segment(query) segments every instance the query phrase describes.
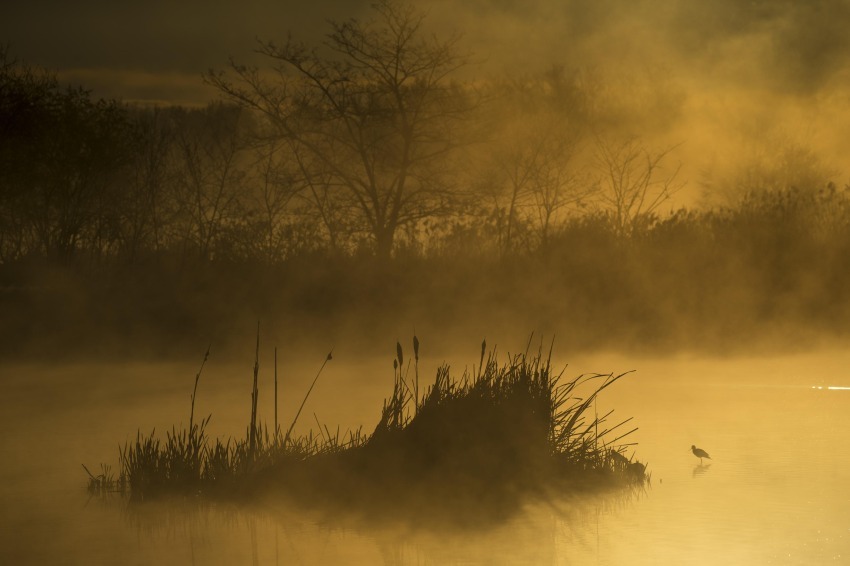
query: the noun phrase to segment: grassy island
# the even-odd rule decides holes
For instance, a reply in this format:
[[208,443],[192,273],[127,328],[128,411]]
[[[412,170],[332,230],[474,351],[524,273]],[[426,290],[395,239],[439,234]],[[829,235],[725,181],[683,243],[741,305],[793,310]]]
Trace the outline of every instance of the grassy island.
[[[257,384],[255,369],[251,419],[244,439],[210,439],[205,430],[210,417],[194,422],[194,392],[189,428],[167,432],[164,439],[139,433],[134,441],[121,447],[118,478],[106,466],[98,476],[89,472],[90,491],[119,490],[133,501],[145,501],[167,496],[199,496],[215,498],[252,498],[271,495],[314,510],[394,518],[413,509],[418,518],[450,516],[453,522],[479,522],[483,512],[491,521],[508,515],[530,498],[638,486],[648,481],[644,464],[624,457],[625,437],[637,429],[625,426],[631,419],[608,425],[609,412],[600,416],[595,409],[596,396],[626,374],[586,374],[567,381],[552,369],[550,353],[509,355],[503,363],[483,342],[479,362],[457,378],[445,364],[438,368],[431,386],[419,387],[419,342],[414,336],[414,356],[406,365],[401,345],[397,344],[394,389],[384,402],[379,421],[370,435],[359,430],[342,434],[318,423],[319,430],[300,437],[291,434],[301,412],[300,408],[286,431],[276,422],[270,427],[258,421],[256,412]],[[304,401],[322,373],[320,369]],[[201,374],[199,370],[195,382],[195,393]]]

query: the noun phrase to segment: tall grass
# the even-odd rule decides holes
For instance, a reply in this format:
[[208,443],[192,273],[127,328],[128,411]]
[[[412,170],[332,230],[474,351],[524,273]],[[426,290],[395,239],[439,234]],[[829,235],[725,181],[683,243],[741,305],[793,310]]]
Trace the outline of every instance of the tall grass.
[[[610,412],[600,416],[591,410],[598,395],[626,374],[585,374],[567,382],[551,367],[551,352],[544,357],[541,352],[508,356],[506,362],[500,362],[495,349],[487,355],[485,342],[477,373],[464,372],[458,379],[453,379],[449,365],[442,365],[437,371],[435,380],[419,401],[412,395],[405,376],[400,374],[390,398],[385,402],[379,422],[365,445],[358,450],[356,467],[368,469],[368,475],[383,486],[383,493],[391,497],[403,497],[417,491],[416,497],[442,496],[446,499],[472,499],[479,502],[491,500],[504,501],[517,493],[523,493],[641,483],[646,480],[643,465],[622,466],[620,451],[626,446],[624,439],[637,428],[624,429],[630,418],[609,426]],[[580,391],[590,390],[586,397],[577,396]]]
[[643,484],[647,479],[643,465],[623,457],[624,439],[637,429],[624,426],[630,419],[608,425],[610,412],[600,416],[595,412],[596,397],[626,374],[588,374],[566,381],[552,369],[551,351],[508,355],[502,363],[495,349],[488,352],[483,342],[478,368],[455,377],[446,363],[437,368],[434,382],[419,394],[419,340],[414,337],[414,357],[405,370],[402,344],[397,344],[393,388],[383,406],[375,429],[368,436],[360,429],[343,434],[320,423],[314,412],[318,432],[294,437],[292,431],[331,354],[327,356],[284,435],[275,423],[271,431],[257,419],[256,408],[258,366],[255,362],[251,419],[245,439],[210,439],[205,432],[210,416],[186,430],[171,429],[162,442],[155,434],[137,434],[136,440],[121,447],[119,479],[114,482],[123,486],[132,498],[142,500],[169,494],[206,494],[222,496],[275,493],[311,506],[381,511],[378,515],[388,516],[400,509],[464,508],[473,507],[505,512],[516,507],[525,496]]

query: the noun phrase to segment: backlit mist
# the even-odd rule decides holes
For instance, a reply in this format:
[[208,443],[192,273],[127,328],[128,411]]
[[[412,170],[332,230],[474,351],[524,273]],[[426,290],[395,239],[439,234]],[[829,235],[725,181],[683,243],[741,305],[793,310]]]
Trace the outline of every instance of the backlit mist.
[[142,4],[11,1],[0,24],[0,385],[0,455],[0,563],[132,563],[475,564],[822,564],[850,557],[847,340],[850,336],[850,1],[777,2],[422,0]]

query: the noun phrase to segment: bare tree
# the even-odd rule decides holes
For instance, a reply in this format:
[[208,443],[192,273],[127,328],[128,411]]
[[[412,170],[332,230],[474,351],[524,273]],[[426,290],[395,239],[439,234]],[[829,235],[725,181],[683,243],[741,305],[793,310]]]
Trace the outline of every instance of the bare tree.
[[113,247],[115,240],[115,213],[121,201],[120,186],[130,159],[133,131],[125,106],[114,100],[95,99],[83,88],[62,86],[53,74],[15,61],[3,47],[0,51],[0,255],[10,259],[33,253],[64,260],[82,253],[96,258]]
[[245,168],[240,161],[245,148],[240,132],[240,117],[242,109],[234,106],[212,105],[202,109],[188,111],[181,109],[174,109],[174,118],[177,123],[176,150],[177,154],[175,179],[177,203],[183,220],[184,241],[191,244],[202,260],[211,258],[214,248],[225,227],[243,216],[241,208],[244,190]]
[[583,172],[573,163],[577,142],[573,137],[561,134],[550,140],[549,151],[551,158],[541,161],[536,173],[532,193],[536,211],[541,245],[547,245],[553,224],[561,212],[570,208],[582,208],[596,191],[597,187],[592,183],[586,182]]
[[169,197],[170,166],[169,157],[173,148],[175,133],[167,112],[159,108],[147,109],[134,109],[133,120],[137,133],[133,147],[132,157],[119,208],[120,222],[119,229],[120,251],[132,263],[145,251],[160,251],[167,243],[165,239],[165,225],[168,221],[167,214]]
[[309,170],[305,172],[312,183],[318,180],[349,207],[373,241],[378,255],[389,256],[399,227],[444,212],[452,194],[445,169],[447,159],[460,142],[459,127],[470,105],[464,92],[450,80],[450,75],[465,64],[465,58],[455,53],[456,37],[444,41],[424,34],[423,16],[411,7],[391,0],[380,0],[373,6],[375,18],[367,21],[330,22],[331,30],[321,48],[310,48],[289,38],[281,47],[272,42],[260,42],[257,51],[273,64],[270,72],[233,63],[228,72],[209,73],[206,80],[231,99],[266,116],[281,137],[291,141]]
[[540,100],[517,104],[517,100],[509,100],[506,113],[513,118],[497,129],[485,150],[489,153],[482,182],[488,186],[488,191],[494,200],[498,218],[497,225],[501,251],[509,251],[516,246],[515,238],[524,230],[541,243],[546,243],[553,224],[564,211],[583,202],[590,197],[596,187],[591,183],[581,183],[582,171],[573,161],[580,147],[580,132],[571,125],[569,117],[562,112],[548,109],[534,109],[534,102],[540,105]]
[[257,172],[252,184],[257,187],[250,202],[249,215],[259,214],[259,228],[255,243],[259,248],[261,256],[270,263],[280,260],[303,243],[296,241],[294,230],[301,212],[297,205],[300,196],[304,200],[307,188],[299,173],[298,165],[287,145],[279,140],[272,139],[254,148],[256,164],[252,169]]
[[496,212],[496,220],[499,244],[499,248],[502,253],[509,252],[516,246],[517,231],[525,224],[521,212],[530,202],[539,167],[546,158],[546,148],[539,135],[528,135],[528,131],[520,133],[519,124],[502,131],[502,135],[492,153],[487,182],[490,186]]
[[596,155],[596,166],[600,175],[600,187],[599,200],[605,210],[610,213],[616,231],[623,236],[631,235],[640,223],[648,220],[657,209],[683,187],[684,183],[677,181],[680,165],[671,170],[664,169],[663,162],[673,148],[669,148],[655,153],[645,148],[639,140],[631,139],[617,143],[597,138]]
[[837,177],[838,170],[817,153],[807,140],[805,134],[786,131],[780,127],[769,125],[754,131],[745,130],[746,137],[726,152],[704,172],[701,181],[703,201],[708,205],[739,206],[746,200],[763,193],[793,189],[814,193],[824,188]]

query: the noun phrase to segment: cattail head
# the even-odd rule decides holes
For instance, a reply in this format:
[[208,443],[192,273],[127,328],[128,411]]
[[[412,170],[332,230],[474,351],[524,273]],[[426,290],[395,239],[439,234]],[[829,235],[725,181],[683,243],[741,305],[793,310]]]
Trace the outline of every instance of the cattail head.
[[416,335],[414,333],[413,340],[414,356],[416,361],[418,362],[419,356],[419,341]]
[[400,342],[397,341],[397,358],[399,366],[403,366],[403,355],[402,348]]

